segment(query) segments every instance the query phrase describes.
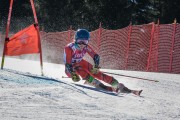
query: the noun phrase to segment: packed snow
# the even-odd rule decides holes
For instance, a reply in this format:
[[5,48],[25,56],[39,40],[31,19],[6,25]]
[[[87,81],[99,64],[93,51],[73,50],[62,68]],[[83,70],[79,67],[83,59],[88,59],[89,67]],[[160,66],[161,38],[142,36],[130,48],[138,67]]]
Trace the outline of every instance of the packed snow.
[[39,61],[22,60],[20,59],[5,57],[5,65],[3,70],[0,70],[0,120],[180,120],[180,75],[176,74],[155,73],[131,71],[116,70],[104,69],[100,69],[103,71],[125,75],[144,78],[148,79],[157,80],[160,82],[152,82],[133,78],[114,75],[115,78],[120,82],[124,83],[128,87],[132,89],[144,89],[140,97],[136,96],[132,94],[121,94],[117,96],[116,94],[96,89],[92,87],[83,84],[83,80],[78,83],[73,83],[70,78],[62,78],[62,76],[65,76],[64,69],[64,65],[48,63],[44,63],[44,76],[41,76],[40,65]]

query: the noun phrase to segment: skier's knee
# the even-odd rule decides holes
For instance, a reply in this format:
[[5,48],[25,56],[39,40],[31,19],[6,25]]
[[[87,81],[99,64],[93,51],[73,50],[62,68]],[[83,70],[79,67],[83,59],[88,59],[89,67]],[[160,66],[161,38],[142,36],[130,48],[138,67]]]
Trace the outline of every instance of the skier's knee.
[[87,76],[83,78],[85,80],[90,83],[92,82],[94,78],[90,75],[87,75]]
[[85,83],[86,84],[88,84],[95,87],[99,87],[99,85],[101,82],[90,75],[84,79],[86,80]]
[[115,78],[112,78],[112,80],[110,84],[115,88],[117,88],[119,83]]
[[125,90],[122,90],[125,88],[124,84],[120,83],[119,82],[118,87],[121,92]]

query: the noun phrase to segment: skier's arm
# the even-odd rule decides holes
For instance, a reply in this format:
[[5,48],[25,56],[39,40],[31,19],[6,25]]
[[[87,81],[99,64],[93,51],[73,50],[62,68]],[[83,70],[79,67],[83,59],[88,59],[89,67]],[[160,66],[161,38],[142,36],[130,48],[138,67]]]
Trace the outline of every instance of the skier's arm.
[[71,75],[71,77],[74,82],[78,82],[80,79],[80,78],[75,72],[73,69],[72,62],[72,49],[68,47],[65,47],[65,56],[66,54],[65,59],[66,61],[65,66],[68,71]]
[[100,57],[98,54],[95,54],[93,59],[95,64],[95,68],[96,66],[98,69],[99,65]]
[[65,47],[65,67],[67,68],[68,72],[72,73],[73,72],[72,61],[72,49],[68,48],[70,47]]
[[94,51],[90,46],[86,46],[88,47],[87,50],[88,54],[92,57],[94,61],[94,65],[92,69],[90,70],[92,74],[98,74],[99,72],[99,66],[100,56],[95,52]]
[[100,57],[88,44],[87,49],[87,53],[92,57],[94,61],[95,67],[98,67],[99,65]]

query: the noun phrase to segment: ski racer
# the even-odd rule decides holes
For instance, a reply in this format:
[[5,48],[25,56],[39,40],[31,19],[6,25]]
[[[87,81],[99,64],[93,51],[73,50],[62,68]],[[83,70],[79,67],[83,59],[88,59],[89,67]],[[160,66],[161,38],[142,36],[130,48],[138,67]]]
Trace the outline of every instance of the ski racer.
[[[85,80],[85,84],[88,84],[97,88],[117,93],[132,93],[136,95],[140,96],[142,90],[132,90],[128,88],[123,84],[118,82],[115,78],[106,74],[105,74],[99,70],[100,56],[88,45],[90,38],[90,33],[85,29],[78,29],[75,34],[74,39],[74,41],[65,46],[64,51],[64,55],[65,71],[66,75],[71,78],[75,82],[77,82],[81,80],[80,77],[84,80]],[[94,61],[94,65],[91,64],[82,58],[84,57],[87,52],[90,55]],[[110,85],[112,86],[108,86],[99,81],[101,80]]]

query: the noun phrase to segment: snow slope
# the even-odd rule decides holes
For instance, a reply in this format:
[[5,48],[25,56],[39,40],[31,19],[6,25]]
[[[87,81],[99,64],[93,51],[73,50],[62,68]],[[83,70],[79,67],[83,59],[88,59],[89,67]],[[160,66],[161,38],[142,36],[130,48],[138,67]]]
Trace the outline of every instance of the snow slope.
[[135,89],[143,89],[142,97],[138,97],[131,94],[122,94],[118,96],[114,94],[98,90],[89,86],[83,85],[83,81],[75,84],[68,78],[62,78],[62,76],[65,76],[64,71],[64,66],[56,64],[44,63],[44,70],[45,76],[40,76],[40,67],[39,62],[24,60],[6,58],[4,69],[0,71],[0,120],[180,120],[180,75],[172,74],[154,73],[138,72],[132,71],[110,70],[105,69],[101,71],[113,72],[121,74],[126,75],[136,76],[161,81],[157,83],[139,80],[137,79],[117,76],[113,76],[130,88]]

